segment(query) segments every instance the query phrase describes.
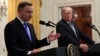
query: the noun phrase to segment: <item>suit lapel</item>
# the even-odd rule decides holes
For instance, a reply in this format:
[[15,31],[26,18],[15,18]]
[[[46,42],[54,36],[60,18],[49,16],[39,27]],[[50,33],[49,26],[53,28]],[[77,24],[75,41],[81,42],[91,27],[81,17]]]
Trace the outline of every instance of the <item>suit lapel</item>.
[[[70,26],[69,27],[68,23],[63,20],[61,22],[64,28],[70,33],[71,33],[71,35],[75,37],[77,40],[78,38],[78,36],[77,38],[74,32]],[[77,31],[76,28],[74,29]],[[75,33],[77,34],[77,32]]]
[[24,28],[22,23],[16,18],[15,20],[16,24],[16,26],[20,29],[25,32],[25,28]]
[[26,37],[24,37],[25,40],[31,43],[29,39],[26,31],[22,23],[16,18],[15,20],[17,29],[21,30],[19,31],[23,33],[23,35],[26,35]]

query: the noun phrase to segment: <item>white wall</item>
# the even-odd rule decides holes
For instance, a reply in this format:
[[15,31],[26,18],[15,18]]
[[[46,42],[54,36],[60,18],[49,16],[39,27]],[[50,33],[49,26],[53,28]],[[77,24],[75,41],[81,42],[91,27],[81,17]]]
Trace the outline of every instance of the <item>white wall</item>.
[[[59,11],[61,6],[71,6],[84,5],[90,4],[92,7],[92,15],[91,13],[92,17],[92,24],[96,25],[97,28],[100,32],[100,27],[99,23],[100,19],[99,20],[100,13],[99,9],[100,11],[100,5],[99,7],[100,3],[100,0],[42,0],[41,14],[41,20],[49,21],[49,20],[55,23],[56,23],[60,20],[60,16]],[[47,35],[50,31],[52,28],[51,28],[44,26],[41,25],[41,38],[45,37],[43,36],[47,36]],[[98,44],[100,41],[100,37],[97,32],[93,30],[93,40],[97,42]],[[50,46],[42,48],[42,49],[46,49],[50,48],[55,47],[55,43],[56,44],[58,43],[56,42],[57,41],[53,42]],[[56,46],[57,47],[57,45]]]
[[[6,12],[6,16],[0,17],[0,56],[6,56],[7,55],[7,51],[6,51],[5,42],[4,42],[4,28],[7,22],[7,12]],[[4,1],[4,0],[0,0],[0,7],[3,4],[2,1]],[[5,0],[6,3],[6,6],[7,6],[7,0]],[[1,13],[1,12],[0,12]],[[1,15],[1,14],[0,15]]]
[[[50,21],[54,22],[53,11],[52,6],[53,8],[53,0],[42,0],[43,4],[42,2],[41,13],[41,20],[44,20],[46,22],[50,20]],[[55,31],[55,28],[49,27],[48,27],[41,25],[41,39],[45,37],[53,30]],[[53,43],[58,41],[53,41],[55,42],[52,42],[50,46],[48,46],[41,48],[43,50],[51,48],[57,47],[57,43]]]
[[[99,12],[100,8],[100,5],[99,7],[100,3],[100,0],[95,0],[97,1],[94,0],[93,5],[93,11],[92,9],[93,13],[93,21],[92,19],[93,22],[96,26],[99,31],[100,31],[100,23],[99,25],[100,17],[100,10]],[[93,30],[93,39],[98,43],[100,43],[100,37],[97,33],[97,32]]]

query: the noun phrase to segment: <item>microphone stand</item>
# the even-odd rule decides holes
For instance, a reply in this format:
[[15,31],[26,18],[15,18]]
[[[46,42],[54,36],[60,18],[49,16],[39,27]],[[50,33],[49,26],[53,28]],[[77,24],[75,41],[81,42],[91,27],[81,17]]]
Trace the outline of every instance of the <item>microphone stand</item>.
[[50,21],[48,21],[47,26],[50,25],[55,28],[56,28],[56,24]]
[[97,32],[100,38],[100,33],[94,24],[93,26],[92,24],[92,28],[96,31],[97,31]]

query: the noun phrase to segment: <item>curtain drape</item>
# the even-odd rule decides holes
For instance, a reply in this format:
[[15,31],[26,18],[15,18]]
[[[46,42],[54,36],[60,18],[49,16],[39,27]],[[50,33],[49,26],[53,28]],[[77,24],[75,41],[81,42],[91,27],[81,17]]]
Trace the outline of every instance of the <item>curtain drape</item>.
[[39,23],[40,19],[40,10],[41,4],[41,0],[8,0],[8,22],[14,19],[17,15],[17,8],[18,4],[22,1],[28,1],[32,3],[34,7],[33,16],[31,20],[30,19],[30,23],[32,23],[35,29],[36,34],[39,40],[40,34],[40,27]]

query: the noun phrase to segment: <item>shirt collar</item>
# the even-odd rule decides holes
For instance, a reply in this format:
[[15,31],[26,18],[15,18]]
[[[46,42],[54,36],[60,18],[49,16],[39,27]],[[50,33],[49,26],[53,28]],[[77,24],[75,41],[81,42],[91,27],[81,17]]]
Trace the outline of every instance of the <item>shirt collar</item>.
[[24,21],[18,16],[17,15],[18,20],[23,24],[24,24]]
[[66,21],[66,23],[70,24],[71,22],[70,21]]

